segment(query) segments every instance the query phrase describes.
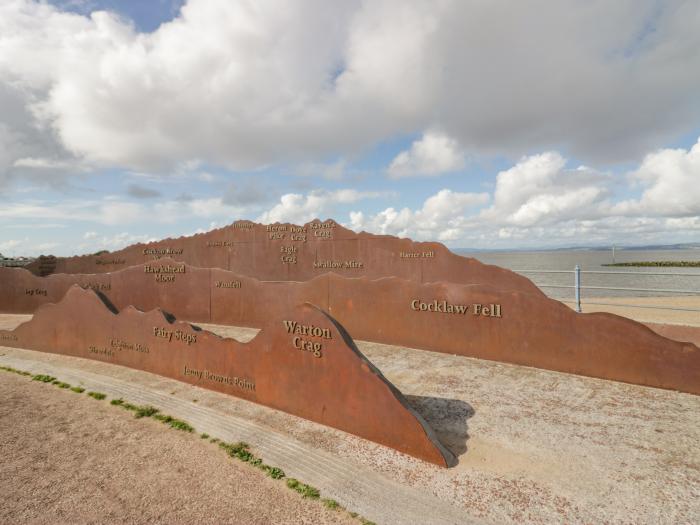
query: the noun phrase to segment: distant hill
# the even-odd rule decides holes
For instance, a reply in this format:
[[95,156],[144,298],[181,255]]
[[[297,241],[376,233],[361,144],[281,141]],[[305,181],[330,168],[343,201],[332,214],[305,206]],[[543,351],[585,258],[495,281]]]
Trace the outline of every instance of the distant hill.
[[[536,247],[508,249],[500,248],[483,249],[475,248],[456,248],[452,250],[456,253],[473,253],[496,252],[522,252],[545,251],[551,252],[560,251],[612,251],[612,245],[604,246],[582,246],[556,247]],[[665,250],[700,250],[700,243],[678,243],[680,244],[627,246],[615,245],[615,251]]]
[[[687,250],[700,249],[700,243],[687,243],[683,244],[659,245],[638,246],[622,247],[616,247],[616,249],[633,250]],[[610,249],[609,247],[606,249]]]

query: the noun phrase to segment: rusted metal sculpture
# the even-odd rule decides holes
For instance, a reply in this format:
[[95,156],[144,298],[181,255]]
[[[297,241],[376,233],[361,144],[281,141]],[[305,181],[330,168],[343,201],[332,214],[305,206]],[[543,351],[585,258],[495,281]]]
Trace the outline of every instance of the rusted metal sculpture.
[[685,337],[677,341],[663,337],[641,324],[612,314],[577,314],[561,303],[541,295],[518,291],[506,291],[492,285],[463,285],[452,283],[423,283],[394,277],[374,280],[327,274],[305,282],[263,282],[224,270],[196,268],[170,259],[162,259],[109,274],[85,275],[58,274],[39,278],[22,269],[0,269],[0,312],[31,313],[42,303],[58,301],[73,283],[104,292],[119,309],[132,304],[145,311],[160,306],[181,318],[193,321],[263,328],[270,317],[279,317],[298,303],[311,302],[329,312],[344,325],[354,338],[523,365],[686,392],[700,394],[700,350]]
[[248,343],[223,338],[182,321],[176,321],[160,309],[143,312],[133,307],[127,307],[116,313],[106,300],[93,291],[73,286],[59,303],[42,305],[31,320],[12,331],[0,331],[0,345],[87,358],[143,370],[258,403],[363,437],[440,466],[454,465],[455,457],[442,446],[429,426],[410,406],[404,397],[356,347],[351,337],[332,317],[310,304],[294,306],[279,314],[269,315],[258,335]]
[[316,220],[301,226],[286,224],[261,225],[247,221],[238,221],[226,227],[197,235],[164,240],[146,244],[136,244],[119,251],[65,258],[44,258],[29,265],[27,269],[38,275],[53,273],[79,273],[92,274],[110,272],[166,257],[202,268],[219,268],[263,280],[306,281],[328,272],[332,272],[347,277],[399,277],[420,282],[444,281],[465,284],[489,284],[503,289],[525,291],[541,295],[541,291],[529,280],[513,272],[452,253],[443,244],[431,242],[416,242],[395,237],[352,232],[331,220],[323,222]]

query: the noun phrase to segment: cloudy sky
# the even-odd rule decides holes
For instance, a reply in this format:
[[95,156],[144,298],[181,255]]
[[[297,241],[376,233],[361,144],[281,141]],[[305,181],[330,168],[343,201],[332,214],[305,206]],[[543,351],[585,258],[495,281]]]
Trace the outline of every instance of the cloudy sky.
[[68,254],[118,248],[136,241],[204,231],[240,219],[300,222],[331,217],[353,229],[444,241],[450,247],[513,248],[700,241],[700,3],[696,0],[529,0],[413,0],[329,1],[227,0],[0,0],[0,252],[7,255]]

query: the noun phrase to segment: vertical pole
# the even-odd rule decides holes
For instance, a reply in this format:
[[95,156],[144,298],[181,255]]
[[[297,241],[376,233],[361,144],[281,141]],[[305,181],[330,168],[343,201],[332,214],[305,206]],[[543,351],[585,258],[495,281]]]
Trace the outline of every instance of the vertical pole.
[[581,313],[581,307],[580,284],[580,266],[577,264],[575,267],[575,294],[576,312]]
[[615,258],[615,245],[613,245],[612,248],[612,261],[614,265],[616,263]]

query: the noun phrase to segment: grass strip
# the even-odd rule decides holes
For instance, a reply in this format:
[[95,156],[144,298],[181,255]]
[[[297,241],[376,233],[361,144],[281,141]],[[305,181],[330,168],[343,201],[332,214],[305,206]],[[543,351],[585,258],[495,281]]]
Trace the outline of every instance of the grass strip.
[[43,374],[37,374],[32,377],[32,380],[47,383],[51,383],[56,380],[56,378],[52,376]]
[[194,428],[186,422],[165,414],[156,413],[152,417],[168,425],[174,429],[192,433],[194,432]]
[[285,474],[283,470],[277,467],[273,467],[264,463],[261,458],[256,457],[249,449],[249,445],[244,442],[233,443],[219,442],[219,447],[225,451],[228,455],[262,470],[269,476],[274,479],[281,479],[285,477]]
[[333,510],[338,510],[342,509],[342,507],[336,500],[328,498],[324,498],[320,500],[328,509]]
[[13,373],[24,376],[30,376],[33,375],[29,372],[18,370],[11,367],[1,366],[0,365],[0,370]]
[[[263,471],[273,479],[278,480],[285,478],[287,487],[297,492],[304,498],[320,500],[323,505],[330,510],[339,511],[346,511],[336,500],[328,498],[321,499],[319,489],[301,482],[294,478],[287,478],[283,470],[266,464],[252,453],[248,444],[244,442],[228,443],[221,441],[217,438],[211,438],[207,433],[201,433],[200,439],[208,439],[213,443],[217,443],[228,455]],[[194,428],[186,422],[161,413],[158,409],[149,405],[140,406],[129,403],[120,398],[110,400],[111,405],[120,407],[135,413],[135,418],[151,417],[164,423],[175,429],[194,433]],[[0,365],[0,370],[25,376],[31,376],[31,380],[47,383],[51,383],[76,393],[85,393],[85,388],[78,386],[73,387],[69,384],[61,381],[52,376],[43,374],[35,374]],[[377,525],[373,522],[368,520],[356,513],[347,511],[351,517],[359,520],[362,525]],[[86,395],[98,400],[106,399],[106,394],[89,390]]]
[[95,399],[99,400],[103,400],[107,397],[106,394],[98,392],[90,391],[91,392],[87,392],[87,395]]
[[287,478],[286,483],[287,487],[299,493],[303,498],[318,499],[320,498],[320,491],[316,488],[309,485],[303,483],[294,478]]
[[604,264],[601,266],[612,267],[700,267],[700,261],[640,261],[638,262],[625,262]]
[[160,413],[159,409],[149,405],[144,405],[142,406],[129,403],[120,398],[110,400],[110,405],[119,406],[126,410],[133,411],[135,418],[151,417],[164,423],[175,429],[190,432],[194,432],[194,428],[186,422],[165,414]]

